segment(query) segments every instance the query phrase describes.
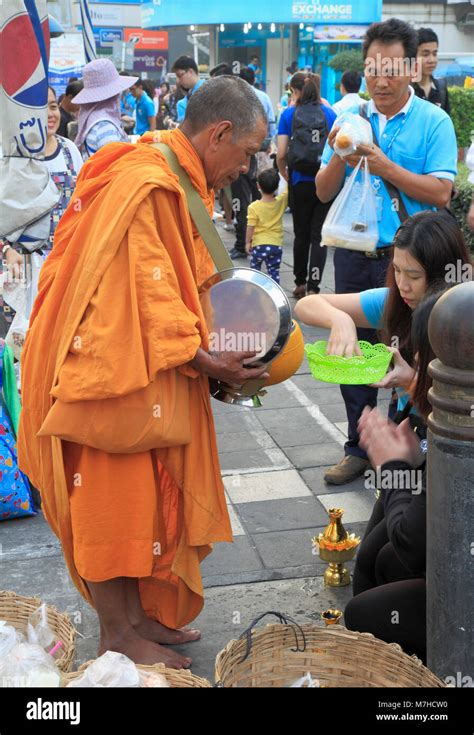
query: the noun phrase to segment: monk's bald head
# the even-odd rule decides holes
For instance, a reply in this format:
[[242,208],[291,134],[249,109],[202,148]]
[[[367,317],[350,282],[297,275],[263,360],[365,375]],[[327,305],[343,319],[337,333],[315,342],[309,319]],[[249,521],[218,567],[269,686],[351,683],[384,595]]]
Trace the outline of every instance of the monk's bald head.
[[201,159],[209,186],[215,188],[223,187],[237,179],[240,173],[247,173],[250,161],[250,156],[258,152],[267,133],[268,123],[265,111],[253,88],[240,78],[231,76],[219,76],[206,81],[193,93],[188,102],[185,119],[180,127],[193,145]]
[[268,123],[265,111],[253,88],[247,83],[238,77],[223,75],[208,80],[201,85],[188,101],[184,128],[195,134],[211,124],[225,120],[231,121],[233,127],[234,137],[251,132],[256,126],[259,120]]

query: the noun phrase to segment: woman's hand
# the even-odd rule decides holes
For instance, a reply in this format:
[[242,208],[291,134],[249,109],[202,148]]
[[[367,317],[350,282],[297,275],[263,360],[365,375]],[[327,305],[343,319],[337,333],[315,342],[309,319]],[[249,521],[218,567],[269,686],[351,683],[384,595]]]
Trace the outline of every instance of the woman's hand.
[[398,349],[390,347],[387,347],[393,355],[393,368],[386,374],[382,380],[377,383],[372,384],[372,387],[379,388],[390,388],[401,387],[407,391],[416,375],[416,371],[403,359]]
[[22,275],[23,263],[23,257],[18,253],[17,253],[13,247],[9,247],[4,256],[4,260],[6,264],[8,270],[13,277],[14,282],[21,279]]
[[371,409],[366,406],[358,422],[359,444],[367,453],[374,469],[390,461],[403,461],[415,468],[420,466],[426,458],[421,451],[419,439],[411,428],[408,417],[399,426],[383,417],[377,408]]
[[335,355],[351,357],[354,355],[362,355],[358,342],[356,327],[352,318],[347,314],[341,311],[333,317],[331,331],[328,340],[326,354],[331,355]]

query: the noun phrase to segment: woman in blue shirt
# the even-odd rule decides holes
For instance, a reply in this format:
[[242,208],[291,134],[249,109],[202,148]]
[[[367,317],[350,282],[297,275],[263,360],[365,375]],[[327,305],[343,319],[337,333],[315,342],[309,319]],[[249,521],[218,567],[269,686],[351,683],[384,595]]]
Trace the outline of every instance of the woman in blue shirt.
[[331,330],[327,350],[328,354],[351,356],[359,353],[356,328],[378,328],[382,340],[393,353],[393,367],[375,387],[398,389],[398,411],[403,410],[408,400],[407,390],[413,383],[416,376],[412,366],[414,359],[410,336],[413,311],[422,300],[428,289],[438,282],[453,284],[461,280],[472,280],[472,263],[462,232],[454,217],[443,210],[434,212],[429,210],[412,215],[399,228],[394,238],[392,259],[388,269],[386,287],[367,290],[359,293],[314,295],[304,298],[296,305],[295,315],[305,323],[314,326],[325,327]]
[[280,173],[289,185],[290,206],[292,211],[294,231],[294,266],[295,288],[292,294],[299,299],[307,293],[319,293],[319,287],[325,264],[327,252],[326,247],[321,247],[321,229],[331,203],[321,203],[316,194],[315,181],[317,170],[311,175],[292,168],[289,172],[287,158],[293,131],[294,116],[297,109],[303,106],[318,104],[324,113],[327,127],[324,139],[315,141],[323,150],[325,141],[337,116],[328,105],[323,105],[320,94],[320,79],[318,75],[298,72],[292,76],[290,83],[293,105],[282,111],[278,127],[278,141],[277,162]]

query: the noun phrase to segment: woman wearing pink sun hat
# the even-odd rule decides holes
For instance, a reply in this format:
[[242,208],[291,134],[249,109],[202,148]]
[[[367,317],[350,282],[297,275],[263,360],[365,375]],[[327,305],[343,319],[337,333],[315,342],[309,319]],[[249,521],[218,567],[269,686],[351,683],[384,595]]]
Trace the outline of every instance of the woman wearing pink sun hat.
[[138,78],[119,75],[111,60],[101,58],[91,61],[84,67],[82,80],[84,84],[82,91],[73,98],[73,103],[80,105],[80,111],[78,117],[78,130],[75,141],[85,160],[106,144],[112,142],[128,142],[128,137],[122,127],[120,108],[120,94],[136,82]]

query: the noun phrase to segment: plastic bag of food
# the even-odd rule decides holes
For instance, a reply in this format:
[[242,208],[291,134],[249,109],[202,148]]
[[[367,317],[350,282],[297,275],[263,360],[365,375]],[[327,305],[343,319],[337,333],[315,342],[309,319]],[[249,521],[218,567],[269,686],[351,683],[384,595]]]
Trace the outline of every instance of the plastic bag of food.
[[42,647],[25,641],[13,646],[5,657],[0,660],[0,687],[6,688],[11,687],[59,687],[61,676],[52,657],[48,655]]
[[139,670],[140,687],[145,688],[169,688],[170,686],[166,679],[164,675],[156,671]]
[[2,661],[16,644],[22,642],[24,639],[23,635],[5,621],[1,620],[0,623],[0,661]]
[[340,127],[334,141],[334,150],[336,154],[343,158],[343,157],[354,154],[359,145],[373,145],[373,138],[372,129],[370,123],[359,115],[348,112],[344,112],[335,120],[335,125]]
[[370,252],[375,250],[379,237],[377,218],[377,208],[375,194],[372,186],[367,159],[361,158],[350,177],[346,181],[343,188],[333,203],[327,215],[322,228],[322,237],[321,244],[331,247],[338,247],[353,250]]
[[140,679],[138,670],[133,661],[123,654],[111,651],[107,651],[87,667],[82,675],[68,684],[68,688],[99,687],[105,688],[122,687],[140,687]]

